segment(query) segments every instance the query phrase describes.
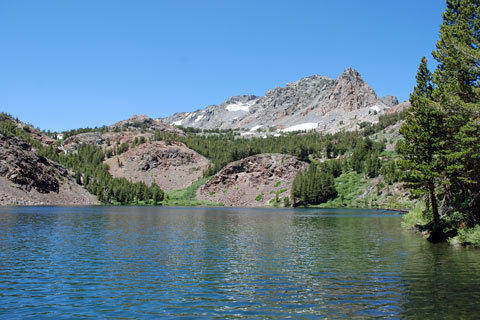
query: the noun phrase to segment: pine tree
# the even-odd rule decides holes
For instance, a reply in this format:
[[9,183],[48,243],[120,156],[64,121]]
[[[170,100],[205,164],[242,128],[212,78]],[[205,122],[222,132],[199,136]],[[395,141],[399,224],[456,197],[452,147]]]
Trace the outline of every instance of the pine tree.
[[303,192],[302,188],[303,186],[303,172],[301,169],[297,174],[293,181],[291,191],[291,196],[293,204],[294,207],[298,205],[299,200]]
[[[440,217],[438,209],[436,191],[436,181],[443,170],[442,164],[439,158],[443,148],[442,139],[442,114],[432,99],[433,91],[432,75],[427,67],[427,62],[425,57],[423,57],[417,73],[417,83],[410,97],[411,106],[407,113],[405,121],[400,130],[405,140],[401,150],[403,159],[400,163],[404,169],[406,174],[407,185],[416,195],[428,194],[429,203],[431,203],[434,222],[433,229],[440,230]],[[439,235],[435,231],[435,236]]]
[[446,114],[444,144],[447,184],[443,196],[443,210],[445,215],[457,210],[466,213],[465,219],[474,224],[480,223],[480,163],[479,159],[480,141],[480,0],[448,0],[446,11],[443,15],[443,22],[440,28],[440,38],[437,42],[436,49],[432,54],[439,64],[434,74],[434,81],[438,87],[435,93],[435,99],[442,105],[442,111]]

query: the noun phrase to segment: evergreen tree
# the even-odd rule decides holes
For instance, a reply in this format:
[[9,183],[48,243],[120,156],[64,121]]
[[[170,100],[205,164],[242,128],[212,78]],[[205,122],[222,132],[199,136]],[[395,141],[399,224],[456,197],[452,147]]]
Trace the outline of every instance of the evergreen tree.
[[401,164],[406,173],[407,186],[416,194],[428,194],[429,199],[429,203],[431,203],[434,220],[434,230],[440,230],[440,218],[437,204],[436,189],[436,181],[443,170],[442,162],[438,160],[443,148],[442,137],[442,130],[443,126],[441,113],[432,99],[433,89],[432,76],[427,67],[427,62],[425,57],[423,57],[417,73],[417,83],[410,97],[411,106],[407,113],[405,122],[399,130],[406,142],[402,144],[402,159]]
[[445,153],[443,158],[446,165],[445,171],[447,183],[442,196],[443,208],[443,214],[447,215],[454,211],[460,211],[465,213],[464,219],[471,224],[476,224],[480,223],[480,106],[480,0],[448,0],[446,11],[443,15],[443,22],[440,28],[440,38],[437,42],[436,49],[432,54],[439,64],[434,74],[434,81],[438,87],[435,93],[435,99],[439,102],[446,117],[445,124],[444,147]]
[[337,192],[335,188],[334,178],[331,167],[324,163],[320,164],[315,163],[311,163],[308,169],[303,171],[302,170],[298,172],[292,184],[291,195],[293,203],[293,206],[299,206],[316,205],[327,201],[337,196]]

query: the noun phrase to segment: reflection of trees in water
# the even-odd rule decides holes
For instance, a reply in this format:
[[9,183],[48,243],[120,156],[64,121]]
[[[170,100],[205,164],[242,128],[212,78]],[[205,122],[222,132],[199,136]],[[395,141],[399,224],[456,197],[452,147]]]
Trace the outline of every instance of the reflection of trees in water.
[[402,318],[409,317],[428,319],[440,319],[444,318],[457,319],[463,319],[476,318],[480,312],[480,276],[480,251],[461,248],[455,248],[446,244],[433,244],[410,237],[405,237],[404,245],[405,251],[405,262],[402,267],[402,281],[405,288],[405,300],[402,307]]
[[297,246],[308,241],[308,247],[313,249],[310,265],[305,268],[308,280],[305,284],[310,286],[321,298],[316,302],[336,317],[341,316],[396,316],[399,310],[398,303],[401,299],[403,289],[400,283],[399,267],[394,260],[392,246],[397,240],[399,219],[370,215],[366,212],[356,211],[348,212],[335,210],[328,214],[324,214],[306,219],[302,219],[296,224],[299,229],[295,232],[299,235]]

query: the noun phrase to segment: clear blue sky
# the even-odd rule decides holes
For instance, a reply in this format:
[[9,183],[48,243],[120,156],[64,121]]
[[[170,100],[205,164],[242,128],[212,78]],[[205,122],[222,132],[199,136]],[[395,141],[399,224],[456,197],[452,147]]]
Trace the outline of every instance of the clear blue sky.
[[363,1],[292,0],[192,1],[103,0],[49,1],[0,0],[0,111],[7,112],[42,129],[59,130],[107,125],[135,114],[145,114],[154,118],[167,116],[180,111],[191,111],[222,102],[232,95],[245,94],[263,95],[268,90],[313,74],[324,75],[335,78],[350,66],[358,70],[379,96],[390,94],[406,101],[415,83],[415,75],[422,56],[427,56],[433,69],[431,54],[437,40],[445,1],[440,0],[404,1],[389,0]]

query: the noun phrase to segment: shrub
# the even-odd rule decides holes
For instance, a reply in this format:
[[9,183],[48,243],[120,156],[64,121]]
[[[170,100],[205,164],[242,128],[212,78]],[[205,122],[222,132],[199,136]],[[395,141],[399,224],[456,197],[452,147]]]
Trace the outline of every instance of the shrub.
[[430,213],[426,211],[424,203],[421,203],[418,205],[403,216],[402,223],[403,226],[408,228],[412,228],[416,226],[422,226],[428,224],[431,220],[429,217]]
[[475,227],[471,228],[460,228],[458,231],[458,235],[454,238],[454,242],[458,241],[460,243],[466,245],[470,245],[478,247],[480,247],[480,225],[476,225]]

